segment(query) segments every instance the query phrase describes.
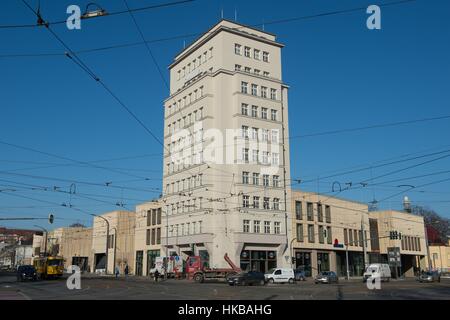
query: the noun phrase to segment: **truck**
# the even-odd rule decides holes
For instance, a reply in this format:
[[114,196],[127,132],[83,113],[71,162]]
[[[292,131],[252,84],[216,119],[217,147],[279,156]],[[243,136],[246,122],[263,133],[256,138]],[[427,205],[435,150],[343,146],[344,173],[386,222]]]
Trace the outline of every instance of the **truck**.
[[231,268],[209,268],[208,262],[203,260],[200,256],[192,256],[187,259],[186,264],[186,271],[188,278],[193,280],[198,283],[202,283],[206,280],[221,280],[228,281],[228,278],[243,271],[235,265],[228,256],[227,252],[224,256],[225,261],[229,264]]
[[150,269],[150,274],[152,277],[157,270],[161,276],[165,276],[167,267],[167,278],[175,278],[182,274],[183,274],[183,259],[179,256],[171,256],[169,257],[156,257],[155,261],[155,265]]

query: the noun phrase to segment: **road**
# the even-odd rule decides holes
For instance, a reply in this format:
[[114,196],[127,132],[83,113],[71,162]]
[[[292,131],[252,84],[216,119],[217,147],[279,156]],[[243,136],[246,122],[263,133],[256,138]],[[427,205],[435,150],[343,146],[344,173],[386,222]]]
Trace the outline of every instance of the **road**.
[[338,284],[315,284],[310,280],[292,285],[286,284],[275,284],[262,287],[257,286],[243,287],[232,287],[222,283],[207,283],[199,284],[184,280],[169,280],[156,283],[148,278],[119,278],[82,276],[80,290],[68,290],[66,284],[66,279],[31,282],[16,282],[14,277],[10,276],[0,275],[0,300],[48,300],[52,299],[75,300],[212,300],[334,300],[421,300],[425,299],[450,300],[450,279],[444,279],[439,283],[419,283],[413,279],[394,281],[381,284],[381,290],[370,290],[360,281],[348,281],[343,280]]

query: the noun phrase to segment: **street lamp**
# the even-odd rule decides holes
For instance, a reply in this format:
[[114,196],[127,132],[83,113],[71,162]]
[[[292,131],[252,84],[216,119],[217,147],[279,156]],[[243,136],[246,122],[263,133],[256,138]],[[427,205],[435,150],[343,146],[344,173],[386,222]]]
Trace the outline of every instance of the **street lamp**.
[[46,258],[47,254],[47,239],[48,233],[47,229],[44,228],[40,226],[36,225],[33,225],[38,228],[39,228],[45,232],[44,248],[44,255]]
[[[84,19],[92,18],[108,15],[108,13],[101,7],[98,4],[94,3],[90,3],[86,6],[85,13],[79,18]],[[91,11],[89,11],[89,7],[92,7],[90,6],[94,6],[98,9]]]

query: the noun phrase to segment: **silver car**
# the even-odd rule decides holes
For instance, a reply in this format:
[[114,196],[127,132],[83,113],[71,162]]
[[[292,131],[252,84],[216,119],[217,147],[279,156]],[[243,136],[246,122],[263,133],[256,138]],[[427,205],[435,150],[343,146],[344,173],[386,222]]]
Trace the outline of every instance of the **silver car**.
[[440,282],[440,275],[438,272],[432,271],[430,272],[424,272],[419,276],[417,280],[422,283],[423,282],[436,282],[434,281]]
[[315,282],[316,284],[321,283],[327,283],[325,284],[332,283],[338,283],[338,277],[336,273],[332,271],[326,271],[319,273],[315,278]]

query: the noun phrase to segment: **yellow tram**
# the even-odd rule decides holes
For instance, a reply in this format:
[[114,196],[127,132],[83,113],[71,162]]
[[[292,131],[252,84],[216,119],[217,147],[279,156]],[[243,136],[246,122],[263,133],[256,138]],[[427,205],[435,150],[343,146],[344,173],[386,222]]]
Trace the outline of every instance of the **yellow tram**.
[[64,259],[61,257],[42,257],[38,258],[35,258],[33,264],[36,270],[37,275],[42,279],[51,278],[57,278],[62,276],[64,272]]

